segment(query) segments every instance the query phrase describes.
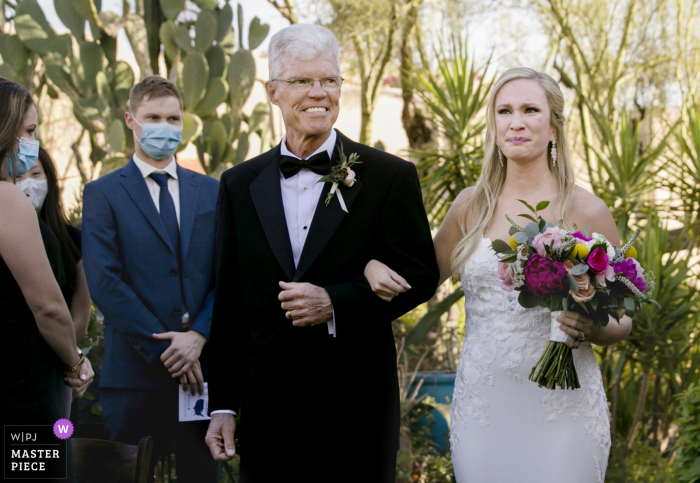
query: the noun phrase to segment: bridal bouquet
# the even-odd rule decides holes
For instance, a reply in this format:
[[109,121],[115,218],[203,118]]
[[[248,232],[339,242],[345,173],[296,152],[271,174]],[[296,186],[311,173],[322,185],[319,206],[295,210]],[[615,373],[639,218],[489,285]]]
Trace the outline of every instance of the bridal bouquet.
[[647,302],[657,303],[650,298],[655,286],[653,273],[644,270],[636,259],[636,250],[633,245],[640,231],[636,231],[628,243],[621,250],[614,246],[602,235],[593,232],[590,237],[587,225],[583,233],[574,225],[574,232],[562,229],[563,221],[557,226],[545,221],[538,213],[549,205],[548,201],[541,202],[534,208],[524,201],[519,199],[533,214],[519,215],[533,222],[523,227],[505,215],[512,226],[509,231],[511,241],[495,240],[491,248],[499,255],[500,261],[498,273],[502,288],[507,291],[519,290],[518,302],[525,308],[546,307],[551,311],[551,328],[549,341],[544,352],[530,374],[529,379],[549,389],[561,388],[576,389],[580,387],[573,361],[573,351],[566,345],[567,335],[560,329],[556,317],[562,312],[574,311],[585,315],[602,327],[606,326],[610,315],[618,321],[622,313],[631,317]]

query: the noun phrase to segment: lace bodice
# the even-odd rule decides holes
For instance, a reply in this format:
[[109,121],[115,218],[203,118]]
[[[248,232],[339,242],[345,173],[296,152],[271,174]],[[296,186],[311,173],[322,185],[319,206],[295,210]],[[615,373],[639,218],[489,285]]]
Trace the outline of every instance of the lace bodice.
[[[498,259],[490,247],[492,242],[484,237],[472,256],[461,269],[461,281],[465,296],[465,336],[456,379],[451,412],[451,442],[453,449],[458,446],[460,432],[454,429],[466,425],[485,428],[489,426],[492,416],[490,409],[494,402],[489,398],[511,394],[515,402],[518,397],[533,397],[539,400],[537,404],[548,424],[555,424],[562,418],[570,418],[583,424],[586,433],[597,447],[608,451],[610,443],[609,419],[606,398],[597,361],[589,343],[584,343],[574,353],[574,361],[582,388],[574,391],[558,389],[554,391],[541,388],[526,378],[544,350],[550,331],[549,310],[541,308],[527,309],[521,307],[517,300],[519,291],[508,292],[502,289],[497,275]],[[488,390],[499,385],[510,385],[513,389]]]

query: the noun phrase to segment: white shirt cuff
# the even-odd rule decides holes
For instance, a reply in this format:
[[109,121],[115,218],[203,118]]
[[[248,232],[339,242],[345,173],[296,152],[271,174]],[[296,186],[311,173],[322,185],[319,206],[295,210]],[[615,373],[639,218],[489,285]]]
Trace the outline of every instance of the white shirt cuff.
[[230,414],[235,416],[238,414],[234,411],[230,410],[215,410],[210,413],[211,415],[212,416],[216,414]]
[[334,308],[332,308],[333,318],[332,320],[327,322],[328,330],[329,335],[333,335],[334,339],[336,337],[335,322],[335,317]]

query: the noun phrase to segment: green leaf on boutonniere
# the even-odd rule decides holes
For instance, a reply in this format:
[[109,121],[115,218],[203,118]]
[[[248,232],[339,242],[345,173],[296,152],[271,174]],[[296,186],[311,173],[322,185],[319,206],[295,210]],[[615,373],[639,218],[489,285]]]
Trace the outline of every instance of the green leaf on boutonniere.
[[333,182],[332,181],[332,179],[330,175],[326,175],[318,180],[317,183]]

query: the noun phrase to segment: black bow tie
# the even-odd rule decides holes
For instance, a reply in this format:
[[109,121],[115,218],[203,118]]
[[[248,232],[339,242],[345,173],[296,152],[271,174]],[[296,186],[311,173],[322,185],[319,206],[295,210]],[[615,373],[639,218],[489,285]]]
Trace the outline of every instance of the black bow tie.
[[280,170],[285,178],[286,179],[296,175],[300,170],[305,168],[310,170],[317,174],[324,175],[328,174],[330,164],[330,160],[327,151],[324,150],[304,160],[291,156],[281,155],[280,160]]

